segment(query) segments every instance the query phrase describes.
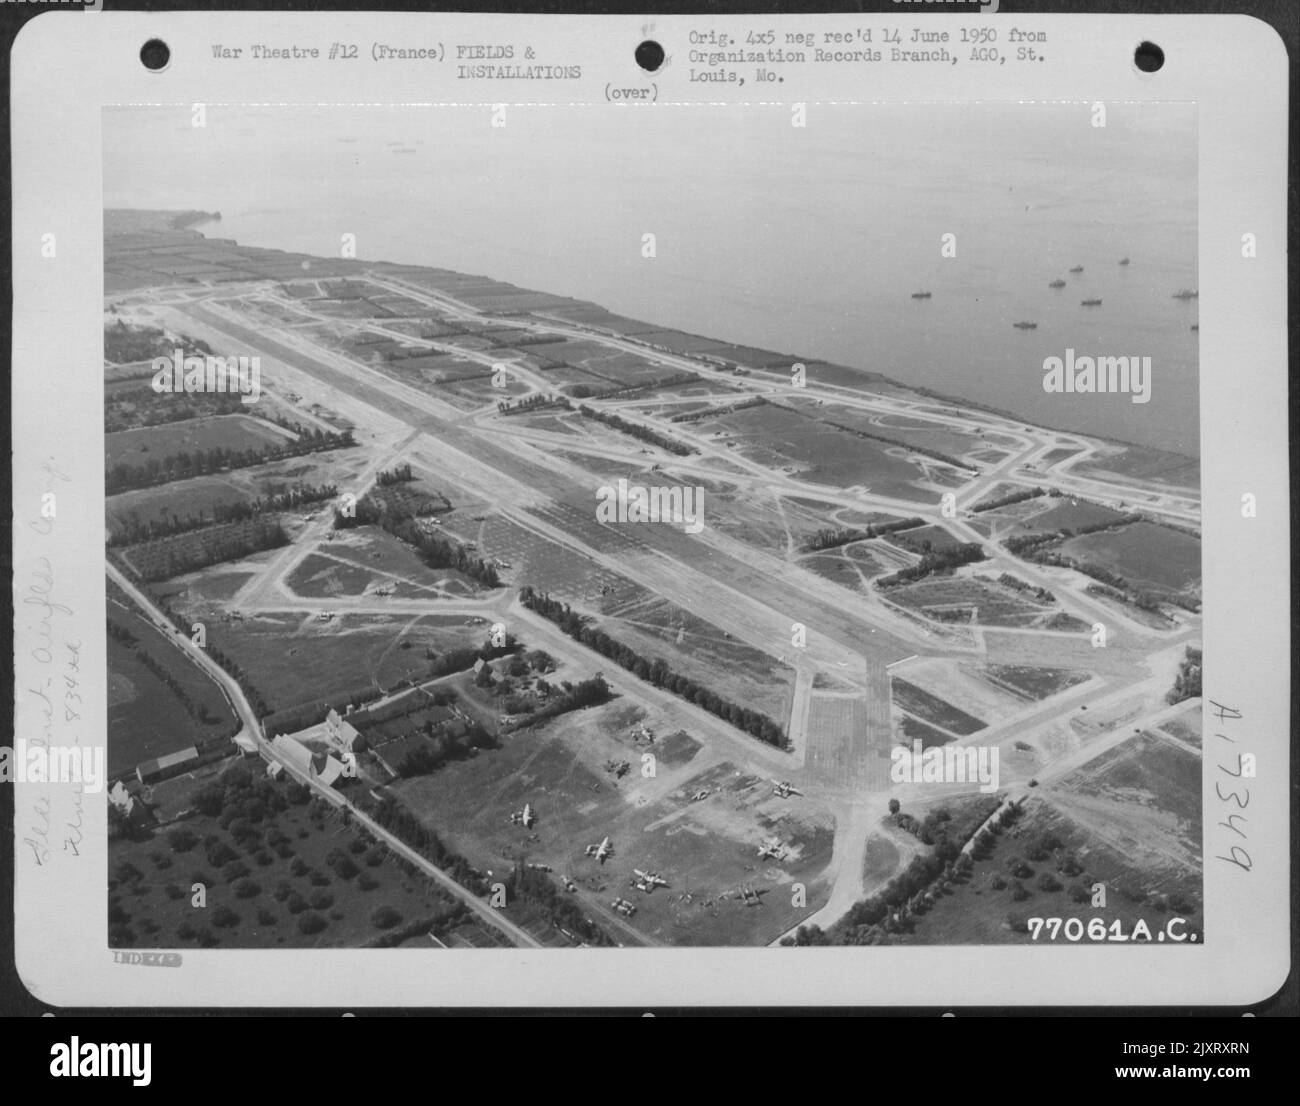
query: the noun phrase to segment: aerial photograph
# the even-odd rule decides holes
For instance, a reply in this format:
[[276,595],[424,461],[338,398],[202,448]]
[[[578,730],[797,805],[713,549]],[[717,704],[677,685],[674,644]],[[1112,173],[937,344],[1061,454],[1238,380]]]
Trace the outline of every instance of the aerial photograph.
[[1075,103],[811,103],[800,120],[778,105],[149,105],[103,111],[103,360],[109,824],[106,932],[113,949],[927,946],[1203,941],[1201,618],[1202,579],[1195,104]]

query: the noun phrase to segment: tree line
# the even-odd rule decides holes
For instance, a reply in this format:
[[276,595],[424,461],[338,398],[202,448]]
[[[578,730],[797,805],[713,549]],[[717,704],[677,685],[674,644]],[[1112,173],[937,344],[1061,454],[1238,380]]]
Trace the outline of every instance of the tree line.
[[142,519],[135,510],[115,522],[107,543],[111,546],[131,545],[218,525],[242,521],[267,512],[294,510],[304,505],[334,498],[337,494],[337,487],[331,484],[313,485],[300,483],[282,492],[273,492],[252,500],[241,500],[231,503],[212,503],[210,517],[201,507],[196,514],[182,515],[174,513],[150,519]]
[[[972,513],[981,513],[1020,502],[1047,494],[1043,487],[1035,487],[1010,493],[997,498],[984,500],[970,508]],[[1059,492],[1053,490],[1051,495],[1058,496]]]
[[604,424],[641,441],[649,443],[677,455],[688,455],[698,452],[695,448],[643,425],[626,420],[617,415],[597,410],[585,405],[579,405],[578,410],[582,416]]
[[385,796],[370,813],[376,822],[433,863],[458,883],[479,896],[487,895],[491,888],[489,882],[462,856],[449,849],[436,834],[422,823],[412,812],[392,796]]
[[395,467],[391,470],[384,470],[379,472],[376,478],[376,486],[383,487],[414,481],[411,464],[409,462]]
[[877,537],[889,533],[925,526],[925,521],[917,516],[888,523],[872,524],[862,528],[848,528],[840,529],[826,528],[818,530],[801,548],[801,552],[817,552]]
[[768,404],[768,400],[762,396],[754,396],[750,398],[728,405],[708,407],[700,411],[681,413],[671,417],[670,421],[674,423],[681,423],[690,422],[717,417]]
[[948,572],[957,567],[986,559],[980,543],[961,543],[942,550],[929,549],[923,553],[917,565],[907,567],[877,581],[877,587],[886,588],[917,581],[933,573]]
[[179,536],[152,541],[136,547],[143,562],[138,574],[145,580],[155,582],[227,561],[240,560],[255,553],[288,545],[290,538],[277,517],[257,517],[251,520],[209,527],[199,536]]
[[510,415],[529,412],[550,406],[554,406],[566,409],[571,409],[571,405],[568,400],[561,396],[554,396],[537,393],[516,401],[507,399],[498,402],[497,407],[498,412],[503,415]]
[[519,729],[529,729],[565,713],[604,703],[612,697],[612,691],[600,674],[574,684],[565,681],[562,685],[562,693],[557,696],[552,696],[545,707],[532,713],[514,728]]
[[1196,647],[1188,646],[1179,667],[1173,687],[1167,694],[1166,699],[1172,705],[1189,698],[1199,698],[1202,694],[1202,650]]
[[615,662],[641,679],[691,702],[765,743],[784,749],[788,747],[788,739],[781,727],[766,715],[722,698],[714,691],[679,673],[674,673],[662,658],[649,660],[597,628],[586,624],[584,617],[559,601],[538,593],[529,585],[521,590],[519,598],[526,607],[553,622],[571,637]]

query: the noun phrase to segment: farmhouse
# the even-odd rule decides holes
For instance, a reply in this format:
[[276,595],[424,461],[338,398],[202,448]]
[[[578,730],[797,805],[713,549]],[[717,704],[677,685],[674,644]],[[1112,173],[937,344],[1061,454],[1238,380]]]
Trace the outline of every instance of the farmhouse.
[[364,737],[348,722],[340,716],[336,710],[330,709],[326,719],[326,736],[331,743],[348,752],[361,752],[366,750],[366,742]]

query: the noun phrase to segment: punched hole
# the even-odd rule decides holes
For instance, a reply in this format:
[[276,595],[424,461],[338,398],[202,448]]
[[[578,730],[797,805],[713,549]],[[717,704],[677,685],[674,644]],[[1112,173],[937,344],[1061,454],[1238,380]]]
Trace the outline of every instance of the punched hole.
[[663,63],[665,56],[662,46],[653,40],[645,40],[638,45],[635,51],[635,61],[643,69],[649,72],[656,72]]
[[1144,41],[1135,49],[1134,60],[1135,64],[1139,70],[1150,73],[1158,71],[1164,65],[1164,53],[1160,47],[1149,41]]
[[159,39],[150,39],[142,47],[140,51],[140,58],[143,65],[151,71],[159,71],[166,67],[170,59],[170,50],[166,43]]

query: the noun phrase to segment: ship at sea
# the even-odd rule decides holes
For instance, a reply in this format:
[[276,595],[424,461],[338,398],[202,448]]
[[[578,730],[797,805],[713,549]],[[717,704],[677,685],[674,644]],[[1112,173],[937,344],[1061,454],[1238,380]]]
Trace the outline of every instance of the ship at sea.
[[1064,288],[1066,286],[1066,282],[1062,279],[1056,279],[1049,283],[1048,287],[1054,289]]
[[1130,260],[1128,257],[1124,257],[1117,263],[1121,266],[1126,266],[1130,264]]
[[1184,288],[1173,294],[1173,298],[1183,300],[1198,299],[1198,291]]
[[1084,269],[1083,265],[1079,265],[1072,267],[1069,271],[1072,273],[1081,273]]
[[1015,328],[1028,330],[1037,328],[1037,323],[1033,322],[1020,321],[1013,324]]
[[911,298],[916,299],[931,299],[932,293],[927,291],[925,292],[915,292],[911,294]]
[[1102,299],[1098,298],[1090,298],[1081,301],[1081,305],[1089,307],[1102,305]]

